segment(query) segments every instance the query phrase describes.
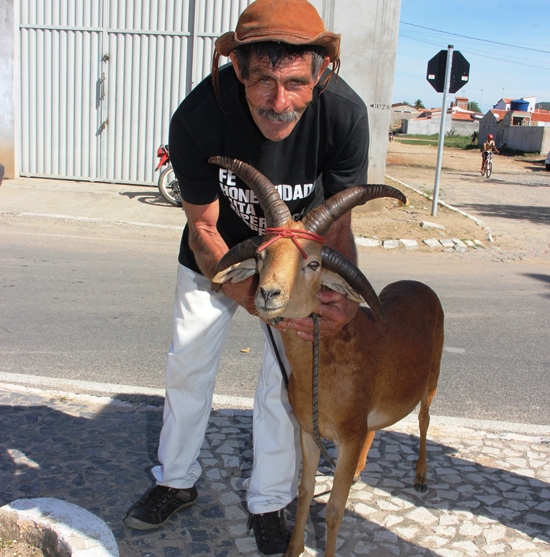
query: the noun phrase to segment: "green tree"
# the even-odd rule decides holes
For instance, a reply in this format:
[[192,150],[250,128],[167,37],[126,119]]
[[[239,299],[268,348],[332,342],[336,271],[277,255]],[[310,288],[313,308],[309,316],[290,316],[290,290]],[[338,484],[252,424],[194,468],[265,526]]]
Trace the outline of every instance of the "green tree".
[[417,109],[424,109],[425,107],[422,102],[421,99],[417,99],[414,104],[414,107]]
[[477,102],[476,101],[472,101],[468,103],[468,110],[479,113],[481,113],[481,110]]

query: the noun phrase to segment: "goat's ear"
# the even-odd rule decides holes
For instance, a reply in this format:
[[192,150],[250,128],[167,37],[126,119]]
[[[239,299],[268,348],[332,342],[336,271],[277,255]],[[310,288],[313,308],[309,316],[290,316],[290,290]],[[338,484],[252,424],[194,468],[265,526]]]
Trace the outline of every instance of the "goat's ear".
[[240,282],[248,278],[256,273],[256,263],[255,259],[248,259],[229,267],[217,273],[212,280],[212,288],[214,291],[218,291],[223,283],[230,281],[234,283]]
[[330,270],[324,269],[323,275],[321,280],[321,284],[332,290],[344,295],[351,300],[358,303],[364,303],[363,298],[355,292],[355,290],[349,285],[347,281],[338,274]]

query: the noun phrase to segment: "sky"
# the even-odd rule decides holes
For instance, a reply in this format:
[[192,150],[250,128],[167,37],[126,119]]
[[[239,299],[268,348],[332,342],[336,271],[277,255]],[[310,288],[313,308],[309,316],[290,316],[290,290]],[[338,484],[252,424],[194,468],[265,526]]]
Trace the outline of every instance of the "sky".
[[392,102],[408,102],[414,104],[419,98],[426,108],[441,108],[444,94],[437,93],[426,79],[428,61],[441,50],[447,50],[449,45],[462,54],[470,64],[469,81],[455,94],[448,94],[447,105],[457,96],[463,96],[477,103],[484,114],[502,98],[536,97],[537,102],[550,102],[550,0],[464,0],[452,3],[446,1],[422,0],[401,0],[401,10],[394,86]]

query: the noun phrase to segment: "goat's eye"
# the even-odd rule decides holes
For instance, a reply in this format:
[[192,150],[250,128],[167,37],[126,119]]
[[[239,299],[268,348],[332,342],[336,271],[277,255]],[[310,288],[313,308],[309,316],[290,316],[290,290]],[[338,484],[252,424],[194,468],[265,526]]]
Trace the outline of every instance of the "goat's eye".
[[317,261],[313,261],[308,264],[308,269],[309,267],[312,271],[316,271],[320,266],[320,263]]

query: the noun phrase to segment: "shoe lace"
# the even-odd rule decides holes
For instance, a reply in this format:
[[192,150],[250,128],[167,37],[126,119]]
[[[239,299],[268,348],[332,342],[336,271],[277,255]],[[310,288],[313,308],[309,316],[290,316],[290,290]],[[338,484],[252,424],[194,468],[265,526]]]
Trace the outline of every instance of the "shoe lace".
[[158,509],[160,507],[166,502],[173,492],[177,491],[176,489],[158,485],[156,486],[146,494],[140,502],[141,504],[145,505],[154,509]]
[[267,542],[271,539],[281,538],[286,539],[288,538],[288,532],[284,518],[283,510],[264,514],[254,515],[250,515],[248,523],[248,533],[253,528],[257,529],[263,541]]

